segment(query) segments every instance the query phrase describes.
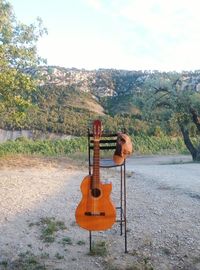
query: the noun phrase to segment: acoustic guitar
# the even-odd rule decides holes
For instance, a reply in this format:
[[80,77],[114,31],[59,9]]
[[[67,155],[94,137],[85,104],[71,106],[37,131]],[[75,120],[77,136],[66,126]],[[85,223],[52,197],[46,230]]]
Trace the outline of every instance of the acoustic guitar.
[[100,148],[101,126],[101,121],[95,120],[93,123],[93,138],[94,142],[93,165],[93,170],[92,175],[89,175],[84,178],[81,184],[82,199],[77,208],[75,214],[77,224],[81,227],[87,230],[94,231],[105,230],[111,228],[115,222],[116,218],[116,209],[110,197],[112,186],[111,182],[107,181],[100,181]]

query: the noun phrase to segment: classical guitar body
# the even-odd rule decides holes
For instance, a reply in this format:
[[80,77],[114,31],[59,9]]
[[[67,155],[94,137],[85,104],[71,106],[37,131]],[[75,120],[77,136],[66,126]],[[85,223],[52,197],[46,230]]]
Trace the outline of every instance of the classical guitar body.
[[91,186],[92,176],[86,176],[82,182],[81,186],[81,190],[83,197],[76,210],[75,217],[76,215],[76,220],[80,227],[88,230],[95,231],[110,229],[115,222],[116,216],[116,211],[114,205],[110,199],[110,195],[112,188],[112,183],[99,183],[99,187],[95,190],[91,190]]

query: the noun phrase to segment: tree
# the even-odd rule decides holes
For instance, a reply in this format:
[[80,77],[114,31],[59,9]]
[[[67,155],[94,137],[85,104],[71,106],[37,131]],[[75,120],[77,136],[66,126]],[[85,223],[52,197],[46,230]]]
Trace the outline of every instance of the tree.
[[[168,79],[168,83],[162,86],[154,86],[154,95],[152,99],[152,107],[157,108],[163,108],[170,112],[171,121],[172,119],[179,127],[183,137],[185,145],[191,154],[194,161],[200,161],[200,143],[199,139],[200,129],[200,93],[193,87],[190,88],[188,84],[185,88],[185,82],[179,77],[171,83]],[[193,135],[197,135],[196,136],[196,144],[191,138],[191,131],[193,130]],[[194,133],[195,128],[195,134]]]
[[34,79],[26,72],[27,68],[35,66],[43,62],[43,59],[39,58],[37,54],[37,49],[36,45],[38,40],[43,34],[47,32],[45,28],[42,26],[42,22],[39,17],[34,24],[26,25],[17,21],[12,7],[8,1],[4,0],[0,0],[0,118],[1,124],[6,121],[10,124],[10,128],[19,128],[25,119],[26,111],[31,105],[31,92],[36,89],[36,79]]

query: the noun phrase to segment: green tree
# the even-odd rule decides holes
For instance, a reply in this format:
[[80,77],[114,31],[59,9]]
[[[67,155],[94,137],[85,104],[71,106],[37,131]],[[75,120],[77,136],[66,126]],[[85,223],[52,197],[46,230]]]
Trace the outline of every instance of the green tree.
[[38,40],[43,34],[47,32],[45,28],[42,26],[42,22],[39,17],[34,24],[26,25],[17,21],[11,4],[5,0],[0,0],[0,124],[7,122],[10,128],[20,128],[26,116],[26,111],[31,105],[31,92],[36,89],[36,79],[27,73],[27,69],[43,62],[43,60],[37,54],[37,49],[36,45]]
[[[185,89],[181,76],[171,83],[169,79],[166,85],[160,86],[154,86],[154,94],[151,100],[151,104],[153,108],[159,109],[161,108],[168,111],[170,116],[171,120],[178,125],[183,136],[184,141],[187,148],[191,154],[194,161],[200,161],[200,143],[199,139],[200,129],[200,94],[194,87],[190,88],[189,85]],[[192,135],[197,137],[195,141],[191,139]]]

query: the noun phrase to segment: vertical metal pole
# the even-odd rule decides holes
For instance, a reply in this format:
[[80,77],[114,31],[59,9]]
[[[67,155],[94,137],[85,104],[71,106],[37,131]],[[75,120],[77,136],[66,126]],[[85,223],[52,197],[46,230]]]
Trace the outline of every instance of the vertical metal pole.
[[92,233],[93,232],[89,231],[89,246],[90,252],[92,249]]
[[91,162],[90,147],[90,132],[88,128],[88,165],[89,175],[91,175]]
[[120,189],[120,235],[124,234],[123,233],[122,227],[123,213],[123,174],[122,165],[120,169],[121,169]]
[[124,160],[124,180],[123,178],[124,182],[124,222],[125,238],[125,253],[127,253],[128,252],[127,247],[127,226],[126,211],[126,163]]
[[[90,161],[91,163],[90,147],[90,131],[88,127],[88,165],[89,175],[91,175],[91,165]],[[92,234],[90,230],[89,233],[89,249],[91,253],[92,245]]]

